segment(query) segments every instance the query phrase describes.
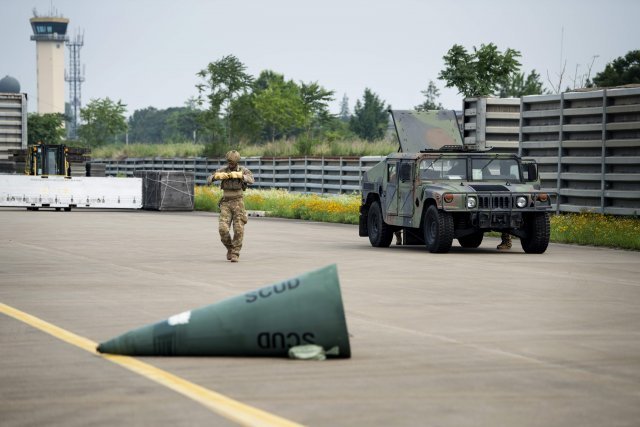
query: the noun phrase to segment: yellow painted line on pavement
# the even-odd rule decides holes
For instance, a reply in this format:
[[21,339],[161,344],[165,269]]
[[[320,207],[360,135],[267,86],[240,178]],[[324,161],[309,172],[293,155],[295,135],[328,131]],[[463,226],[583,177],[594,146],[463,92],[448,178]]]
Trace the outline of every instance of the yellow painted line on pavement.
[[102,357],[127,369],[177,392],[199,403],[218,414],[241,425],[254,426],[299,426],[301,425],[242,403],[210,390],[129,356],[101,354],[96,351],[97,343],[61,328],[29,314],[4,304],[0,302],[0,312],[15,319],[23,322],[46,333],[95,355]]

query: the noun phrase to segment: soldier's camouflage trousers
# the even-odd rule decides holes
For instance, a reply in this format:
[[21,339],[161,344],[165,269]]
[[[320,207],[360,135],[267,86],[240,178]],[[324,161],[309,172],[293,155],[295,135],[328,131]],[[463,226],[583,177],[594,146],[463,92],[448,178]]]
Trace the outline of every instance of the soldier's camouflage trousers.
[[[234,255],[239,256],[242,245],[244,232],[244,226],[248,220],[247,214],[244,205],[242,197],[230,200],[223,200],[220,202],[219,231],[221,241],[228,250]],[[230,234],[230,228],[233,224],[233,239]]]

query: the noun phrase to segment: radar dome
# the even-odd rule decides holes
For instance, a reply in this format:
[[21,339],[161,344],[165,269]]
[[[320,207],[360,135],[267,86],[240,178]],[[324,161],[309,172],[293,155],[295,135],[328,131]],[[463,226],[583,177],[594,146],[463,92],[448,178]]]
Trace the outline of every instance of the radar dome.
[[20,85],[17,79],[7,75],[4,78],[0,79],[0,92],[5,93],[20,93]]

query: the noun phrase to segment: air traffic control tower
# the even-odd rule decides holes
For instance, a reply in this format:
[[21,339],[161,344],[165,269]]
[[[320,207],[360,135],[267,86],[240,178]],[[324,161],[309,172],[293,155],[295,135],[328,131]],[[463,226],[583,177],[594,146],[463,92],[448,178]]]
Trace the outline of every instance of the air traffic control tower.
[[34,16],[30,21],[33,32],[31,39],[36,41],[37,57],[37,78],[38,114],[57,113],[65,113],[64,82],[64,46],[68,38],[66,34],[69,20],[63,17],[54,17]]

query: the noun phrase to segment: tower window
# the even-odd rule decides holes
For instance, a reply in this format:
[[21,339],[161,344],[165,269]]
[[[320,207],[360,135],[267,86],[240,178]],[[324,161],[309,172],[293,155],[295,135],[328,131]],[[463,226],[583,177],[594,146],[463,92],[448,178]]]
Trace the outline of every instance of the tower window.
[[36,32],[39,33],[43,34],[48,33],[52,33],[53,31],[53,27],[50,25],[36,25]]

